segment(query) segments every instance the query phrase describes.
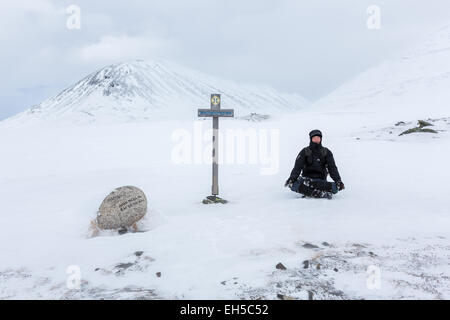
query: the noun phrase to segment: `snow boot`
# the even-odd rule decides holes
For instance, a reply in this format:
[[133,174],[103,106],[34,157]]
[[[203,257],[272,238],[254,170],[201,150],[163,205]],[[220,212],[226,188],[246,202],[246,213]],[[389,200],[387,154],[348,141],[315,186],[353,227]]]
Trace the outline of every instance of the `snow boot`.
[[316,189],[312,192],[312,196],[315,198],[321,198],[332,199],[333,195],[333,193],[331,192],[319,190]]

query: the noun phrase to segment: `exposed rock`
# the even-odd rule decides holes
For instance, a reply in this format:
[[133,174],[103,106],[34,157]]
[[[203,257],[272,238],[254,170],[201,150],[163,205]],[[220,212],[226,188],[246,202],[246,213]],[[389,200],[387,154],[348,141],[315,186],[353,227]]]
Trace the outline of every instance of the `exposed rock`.
[[310,249],[315,249],[319,248],[319,247],[310,243],[306,243],[302,246],[305,248]]
[[406,123],[402,121],[400,121],[396,123],[395,126],[405,125]]
[[159,279],[162,275],[162,273],[161,272],[157,272],[156,275]]
[[429,129],[425,128],[427,129],[422,129],[421,132],[432,133],[438,134],[438,132],[437,131],[432,129]]
[[437,134],[438,132],[432,129],[424,128],[426,129],[424,129],[420,127],[416,127],[416,128],[409,129],[401,133],[399,136],[405,135],[413,133],[433,133]]
[[414,128],[409,129],[403,132],[398,136],[400,136],[413,133],[433,133],[437,134],[438,132],[435,130],[428,128],[426,128],[424,127],[435,126],[429,122],[422,120],[418,120],[418,126]]
[[277,294],[277,298],[281,300],[295,300],[295,298],[285,295],[281,294]]
[[214,204],[218,203],[223,204],[227,204],[228,202],[228,201],[216,196],[209,196],[201,202],[204,204]]
[[147,200],[145,194],[138,188],[131,186],[118,188],[107,196],[101,205],[97,217],[97,221],[99,228],[107,230],[120,229],[119,233],[123,234],[126,230],[127,227],[131,227],[138,221],[144,217],[147,212]]
[[115,268],[124,270],[129,268],[135,264],[136,263],[122,263],[117,265],[116,264]]
[[429,126],[433,126],[434,125],[429,122],[422,120],[418,120],[418,126],[421,128]]
[[303,261],[303,267],[304,269],[308,269],[310,264],[309,261],[310,260],[307,260]]
[[142,251],[137,251],[134,253],[136,255],[134,256],[141,257],[144,252]]
[[276,266],[276,269],[283,270],[287,270],[287,269],[282,263],[278,263]]

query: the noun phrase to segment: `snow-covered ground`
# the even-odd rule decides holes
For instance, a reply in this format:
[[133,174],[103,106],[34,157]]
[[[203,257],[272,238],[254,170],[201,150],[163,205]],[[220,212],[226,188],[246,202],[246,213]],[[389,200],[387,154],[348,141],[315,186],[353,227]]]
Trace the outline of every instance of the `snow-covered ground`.
[[[223,164],[220,169],[221,195],[231,203],[224,205],[204,205],[200,202],[210,191],[210,164],[175,164],[172,160],[173,132],[183,128],[192,133],[196,124],[192,121],[151,122],[138,124],[56,127],[0,128],[1,159],[0,190],[2,205],[0,220],[3,230],[0,236],[0,298],[200,298],[277,298],[277,294],[306,299],[310,290],[315,298],[450,298],[450,199],[447,194],[450,175],[445,165],[450,162],[450,138],[447,130],[436,134],[418,133],[389,140],[368,138],[370,134],[355,138],[369,126],[387,127],[399,121],[414,121],[418,119],[388,119],[363,113],[327,113],[304,111],[297,114],[256,123],[240,120],[223,120],[222,129],[280,129],[279,171],[272,175],[261,175],[261,165]],[[333,151],[347,189],[332,200],[301,199],[282,186],[289,174],[299,149],[308,143],[308,132],[317,127],[324,131],[324,144]],[[104,197],[115,187],[132,184],[143,189],[149,198],[150,210],[146,224],[148,232],[89,237],[89,224]],[[81,290],[69,290],[66,286],[68,266],[80,266],[82,283]],[[374,267],[380,268],[381,289],[368,289],[367,282]],[[280,261],[288,270],[274,269]],[[315,244],[319,248],[304,248],[305,243]],[[304,260],[311,260],[309,269],[304,269]],[[210,121],[205,121],[203,131],[209,129]],[[143,251],[139,258],[134,254]]]

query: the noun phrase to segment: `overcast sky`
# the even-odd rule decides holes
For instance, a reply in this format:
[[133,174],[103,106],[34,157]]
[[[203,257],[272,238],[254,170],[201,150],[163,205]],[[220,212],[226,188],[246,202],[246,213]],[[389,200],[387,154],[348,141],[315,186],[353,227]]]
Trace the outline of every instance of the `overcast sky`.
[[[0,9],[0,120],[23,110],[59,92],[88,74],[108,64],[134,59],[167,59],[212,75],[244,83],[267,84],[281,91],[299,93],[311,101],[326,94],[347,80],[368,68],[418,42],[432,30],[450,21],[450,0],[308,0],[128,0],[124,1],[88,0],[1,0]],[[367,26],[367,7],[377,5],[381,10],[381,30],[371,30]],[[69,15],[66,10],[69,5],[77,5],[81,10],[81,29],[69,30],[66,25]]]

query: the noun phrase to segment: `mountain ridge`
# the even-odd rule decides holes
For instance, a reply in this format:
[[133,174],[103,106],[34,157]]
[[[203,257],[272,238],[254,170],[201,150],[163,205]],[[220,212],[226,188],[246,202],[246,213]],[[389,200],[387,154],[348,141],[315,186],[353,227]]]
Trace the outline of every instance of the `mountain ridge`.
[[281,93],[268,86],[241,85],[232,81],[220,79],[164,60],[145,61],[141,60],[134,60],[106,66],[92,73],[65,89],[60,93],[25,111],[4,121],[11,124],[37,122],[49,120],[84,123],[133,121],[190,118],[196,115],[197,107],[207,107],[210,93],[222,93],[223,106],[235,108],[237,115],[244,116],[254,112],[272,114],[285,111],[296,111],[307,105],[307,101],[299,95]]

